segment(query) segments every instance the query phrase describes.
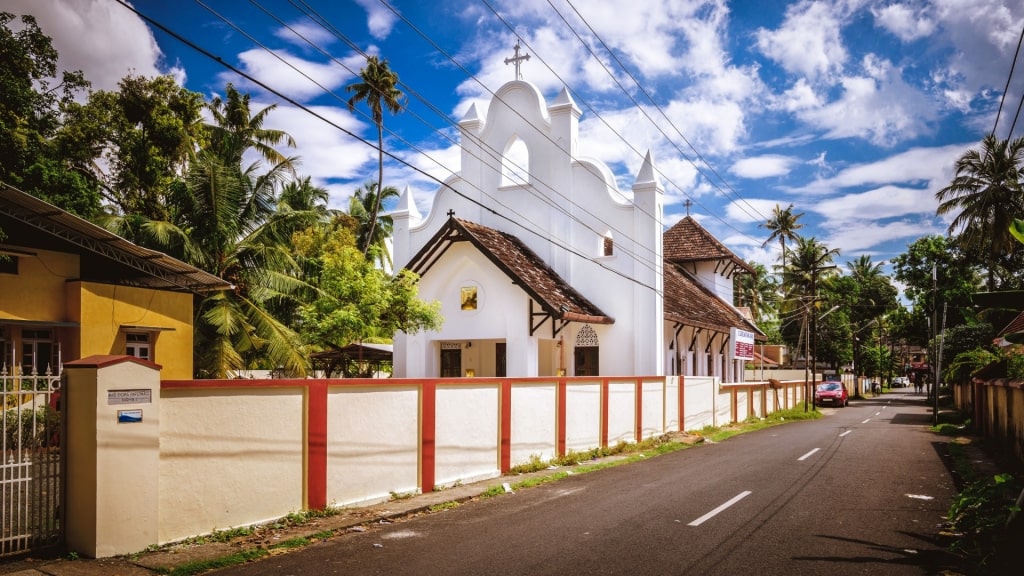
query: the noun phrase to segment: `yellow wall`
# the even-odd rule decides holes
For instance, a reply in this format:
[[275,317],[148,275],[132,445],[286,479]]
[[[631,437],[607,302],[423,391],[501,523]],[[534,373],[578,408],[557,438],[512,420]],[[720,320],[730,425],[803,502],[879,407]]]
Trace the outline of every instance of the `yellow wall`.
[[35,256],[18,256],[18,275],[0,274],[0,292],[2,299],[0,306],[0,319],[8,319],[58,322],[68,320],[65,305],[65,283],[80,276],[78,255],[31,249]]
[[81,336],[79,358],[97,354],[125,354],[125,332],[122,326],[141,326],[165,329],[151,332],[152,361],[162,365],[161,379],[192,379],[193,351],[192,310],[192,294],[86,282],[73,282],[68,284],[68,294],[71,299],[77,292],[80,309],[78,318],[71,318],[80,323]]

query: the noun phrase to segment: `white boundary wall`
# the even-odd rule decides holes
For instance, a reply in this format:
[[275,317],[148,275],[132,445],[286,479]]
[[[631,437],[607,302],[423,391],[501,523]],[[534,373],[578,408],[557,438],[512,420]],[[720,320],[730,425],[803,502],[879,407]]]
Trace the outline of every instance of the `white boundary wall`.
[[[671,432],[721,425],[797,405],[803,384],[721,383],[717,378],[643,377],[566,378],[159,381],[157,366],[121,357],[99,357],[68,364],[69,456],[68,538],[79,553],[100,556],[122,554],[215,531],[267,522],[301,510],[375,503],[400,495],[496,477],[535,457],[545,461],[569,453],[639,441]],[[120,420],[124,394],[134,399],[127,411],[138,416],[138,423]],[[114,530],[91,521],[99,515],[118,519]]]

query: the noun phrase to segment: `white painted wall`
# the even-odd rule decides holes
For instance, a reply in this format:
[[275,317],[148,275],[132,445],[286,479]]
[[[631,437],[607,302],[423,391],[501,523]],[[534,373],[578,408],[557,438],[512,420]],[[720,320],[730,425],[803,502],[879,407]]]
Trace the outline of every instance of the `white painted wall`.
[[172,389],[163,391],[160,412],[160,543],[210,532],[279,518],[283,512],[301,510],[303,506],[303,448],[304,432],[302,415],[304,396],[298,389],[255,387],[251,389]]
[[483,384],[479,385],[438,386],[436,396],[436,466],[435,485],[445,486],[460,482],[469,482],[500,476],[499,447],[499,388],[497,384]]
[[556,427],[557,409],[556,386],[552,383],[517,384],[511,388],[511,447],[510,460],[513,465],[527,463],[534,455],[542,461],[552,460],[556,455]]
[[420,395],[418,386],[391,386],[387,387],[333,387],[328,395],[328,450],[327,473],[328,502],[338,506],[364,504],[385,501],[393,494],[415,493],[419,491],[419,419],[414,416],[418,413]]

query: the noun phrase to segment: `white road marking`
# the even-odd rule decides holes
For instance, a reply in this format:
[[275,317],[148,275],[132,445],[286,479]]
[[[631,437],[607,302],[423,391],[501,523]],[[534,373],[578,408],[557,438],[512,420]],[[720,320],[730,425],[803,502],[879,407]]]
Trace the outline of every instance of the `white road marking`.
[[881,414],[880,410],[879,412],[877,412],[876,411],[875,416],[879,416]]
[[853,430],[848,430],[838,435],[841,437],[843,437],[851,433],[852,431]]
[[927,495],[905,494],[906,497],[914,499],[928,500],[932,500],[935,498]]
[[799,458],[798,457],[798,461],[802,461],[806,459],[821,449],[819,448],[815,448],[809,452]]
[[862,424],[866,424],[866,423],[870,422],[870,418],[868,419],[864,419],[866,420],[862,421]]
[[749,491],[744,491],[706,514],[688,524],[690,526],[698,526],[730,507],[752,493]]

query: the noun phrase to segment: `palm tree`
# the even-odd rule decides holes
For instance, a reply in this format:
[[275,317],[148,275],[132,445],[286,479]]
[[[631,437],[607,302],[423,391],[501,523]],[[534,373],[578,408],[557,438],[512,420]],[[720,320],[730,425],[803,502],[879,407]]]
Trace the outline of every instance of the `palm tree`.
[[749,262],[754,273],[740,275],[738,281],[737,305],[749,307],[755,322],[760,322],[764,316],[774,312],[778,286],[769,275],[765,266],[759,263]]
[[395,187],[385,187],[381,194],[377,194],[377,183],[371,181],[356,190],[350,200],[349,213],[358,223],[356,245],[365,247],[364,254],[368,260],[377,261],[381,268],[388,268],[393,264],[386,243],[387,238],[391,236],[393,229],[393,221],[390,215],[378,215],[375,221],[371,218],[371,214],[374,208],[380,206],[385,199],[400,197],[398,191]]
[[293,138],[285,132],[280,130],[263,128],[267,115],[276,108],[276,104],[268,106],[254,114],[250,113],[250,94],[240,94],[230,82],[226,88],[226,100],[217,96],[209,103],[208,107],[213,117],[214,123],[206,125],[210,132],[210,141],[206,148],[213,151],[229,165],[241,165],[244,153],[252,148],[271,165],[284,164],[291,169],[292,159],[287,158],[273,147],[282,143],[294,148],[296,144]]
[[762,245],[762,248],[778,238],[781,248],[781,260],[782,264],[780,269],[785,273],[786,267],[786,240],[796,241],[798,236],[795,232],[804,226],[797,221],[803,216],[803,213],[793,213],[793,204],[791,204],[784,210],[776,203],[772,215],[767,222],[760,225],[772,232]]
[[189,247],[185,258],[191,263],[230,282],[233,290],[205,296],[197,305],[195,325],[196,372],[205,377],[225,378],[232,371],[261,364],[265,367],[282,367],[292,374],[305,375],[308,360],[298,335],[270,312],[275,304],[299,299],[313,290],[300,276],[289,241],[292,232],[317,218],[314,213],[295,211],[278,211],[274,191],[290,170],[290,163],[283,162],[273,166],[266,173],[256,174],[252,169],[240,173],[235,166],[227,165],[216,154],[202,152],[188,174],[186,189],[175,200],[183,207],[181,220],[176,223],[177,235],[185,238]]
[[[348,101],[348,107],[351,113],[359,102],[365,102],[370,109],[371,117],[377,128],[378,136],[378,150],[379,162],[377,184],[383,187],[383,114],[385,109],[396,115],[403,109],[405,96],[397,87],[399,80],[398,75],[388,67],[387,60],[381,60],[376,56],[368,56],[366,66],[360,70],[360,81],[347,85],[345,90],[353,94]],[[364,255],[369,251],[374,234],[373,229],[376,224],[381,198],[378,197],[370,213],[369,221],[370,229],[363,246]]]
[[937,216],[960,211],[948,226],[950,234],[960,231],[957,240],[965,250],[976,250],[983,253],[988,266],[988,289],[995,290],[995,263],[1000,255],[1016,249],[1009,231],[1015,218],[1024,217],[1024,191],[1021,180],[1021,164],[1024,159],[1024,138],[997,140],[993,133],[983,138],[981,150],[969,149],[955,162],[955,177],[949,185],[936,192],[936,198],[940,203],[937,209]]

